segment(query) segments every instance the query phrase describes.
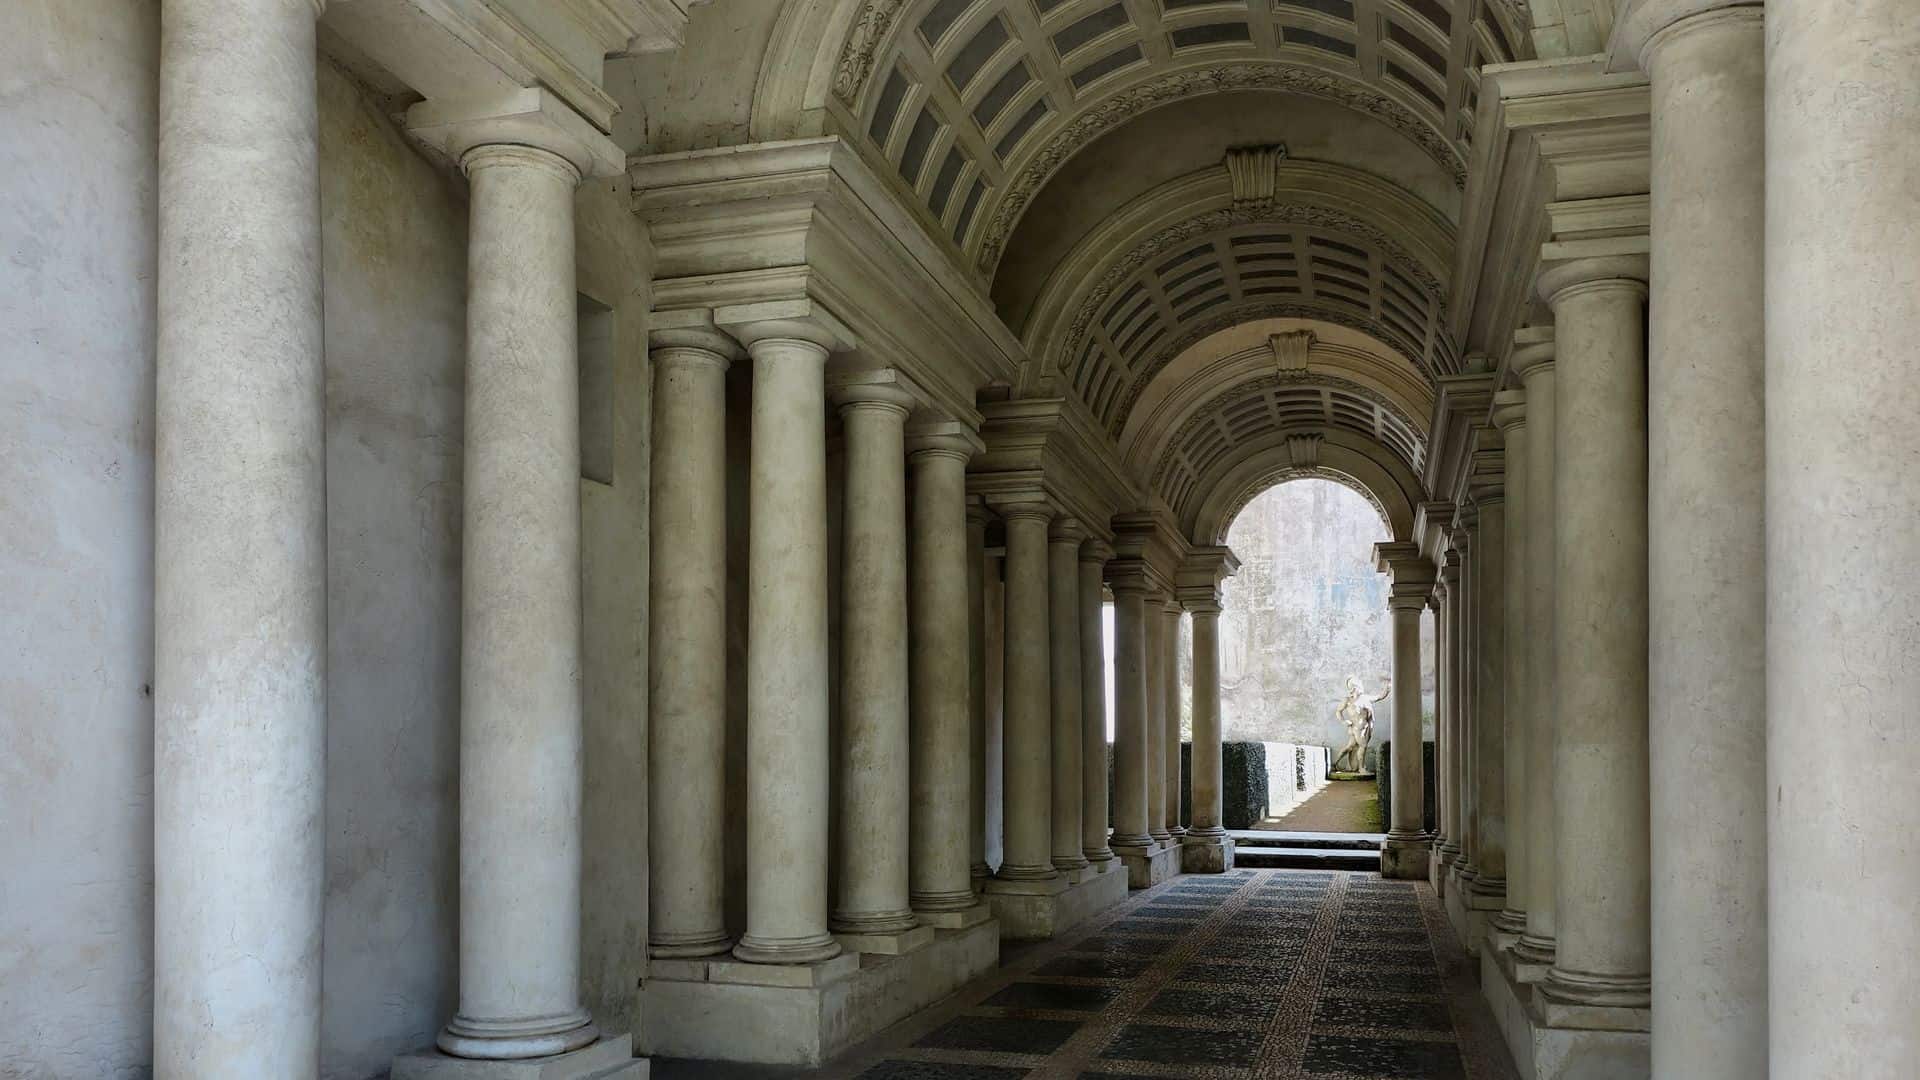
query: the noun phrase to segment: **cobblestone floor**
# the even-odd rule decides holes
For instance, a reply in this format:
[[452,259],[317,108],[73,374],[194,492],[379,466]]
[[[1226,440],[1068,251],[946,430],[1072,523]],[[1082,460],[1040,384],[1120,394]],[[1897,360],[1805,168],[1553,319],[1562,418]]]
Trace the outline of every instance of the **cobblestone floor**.
[[[896,1026],[816,1075],[824,1080],[988,1080],[1163,1077],[1196,1080],[1415,1078],[1419,1080],[1514,1080],[1514,1069],[1431,889],[1424,883],[1387,882],[1376,875],[1328,871],[1242,870],[1225,875],[1185,876],[1141,893],[1062,940],[1008,954],[1002,967],[935,1008]],[[716,1066],[655,1062],[658,1080],[719,1076]]]

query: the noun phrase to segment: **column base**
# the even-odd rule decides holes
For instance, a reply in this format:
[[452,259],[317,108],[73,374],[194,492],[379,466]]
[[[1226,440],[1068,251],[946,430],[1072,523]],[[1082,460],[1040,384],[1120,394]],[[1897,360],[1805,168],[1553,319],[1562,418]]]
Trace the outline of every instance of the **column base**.
[[1381,872],[1383,877],[1402,880],[1421,880],[1428,877],[1431,854],[1427,840],[1424,836],[1396,838],[1390,834],[1383,844],[1381,855]]
[[852,953],[887,955],[903,955],[932,944],[935,932],[934,927],[926,925],[916,925],[908,929],[882,932],[836,933],[834,937],[843,949],[843,954]]
[[633,1057],[633,1041],[630,1035],[608,1036],[578,1050],[547,1057],[512,1060],[485,1060],[454,1057],[435,1048],[396,1057],[391,1070],[392,1080],[646,1080],[650,1071],[649,1061]]
[[987,900],[999,924],[1002,939],[1010,941],[1044,940],[1054,937],[1124,899],[1127,893],[1127,876],[1118,865],[1110,863],[1078,884],[1069,884],[1064,877],[1042,882],[993,880],[987,884]]
[[1116,846],[1115,851],[1126,873],[1128,888],[1143,889],[1162,883],[1179,872],[1179,856],[1176,850],[1155,841],[1145,845]]
[[1469,957],[1477,956],[1484,946],[1491,923],[1505,907],[1505,885],[1503,880],[1477,876],[1469,878],[1462,876],[1453,881],[1444,898],[1444,906],[1455,933]]
[[991,906],[985,902],[977,901],[967,908],[934,910],[917,913],[923,926],[946,930],[959,930],[976,926],[993,918]]
[[1480,954],[1480,984],[1523,1080],[1647,1080],[1651,1075],[1650,1050],[1650,1010],[1595,1007],[1567,1008],[1546,1003],[1537,983],[1519,982],[1511,951],[1488,948]]
[[1184,838],[1180,847],[1181,872],[1188,873],[1219,874],[1232,869],[1234,865],[1235,845],[1234,839],[1222,830],[1216,833],[1192,831]]
[[813,1067],[892,1024],[949,995],[959,987],[999,966],[999,924],[989,919],[963,929],[936,931],[932,944],[903,955],[849,954],[812,965],[767,965],[715,960],[655,963],[641,985],[639,1042],[653,1056]]

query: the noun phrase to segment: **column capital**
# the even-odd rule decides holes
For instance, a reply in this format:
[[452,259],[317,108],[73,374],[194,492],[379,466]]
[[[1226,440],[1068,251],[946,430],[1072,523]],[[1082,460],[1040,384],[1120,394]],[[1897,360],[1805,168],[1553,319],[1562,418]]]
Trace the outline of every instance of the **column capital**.
[[1664,44],[1681,34],[1716,25],[1744,26],[1757,30],[1763,25],[1763,6],[1753,0],[1630,0],[1617,17],[1608,51],[1616,61],[1627,60],[1638,64],[1641,69],[1650,71],[1652,58]]
[[1212,586],[1184,586],[1178,590],[1179,601],[1184,610],[1198,618],[1216,616],[1222,612],[1222,607],[1219,588]]
[[1509,356],[1508,369],[1524,385],[1536,375],[1552,371],[1555,358],[1555,330],[1552,325],[1525,328],[1515,333],[1513,350]]
[[1024,519],[1036,519],[1044,523],[1050,521],[1055,515],[1055,507],[1039,492],[1021,494],[990,494],[985,497],[986,502],[1002,520],[1009,522]]
[[1434,563],[1421,553],[1417,544],[1409,541],[1393,541],[1374,544],[1373,551],[1377,571],[1391,575],[1396,606],[1400,605],[1403,591],[1408,599],[1417,597],[1422,607],[1435,582]]
[[723,370],[746,353],[734,338],[716,326],[709,308],[658,310],[649,317],[649,356],[657,366],[666,363],[717,363]]
[[[984,449],[984,444],[972,427],[957,421],[941,420],[913,424],[908,428],[906,447],[910,462],[942,457],[953,458],[965,463]],[[972,514],[975,502],[969,497],[967,513]]]
[[1389,596],[1389,606],[1390,610],[1420,612],[1426,610],[1431,594],[1431,583],[1414,581],[1405,583],[1396,582],[1391,586]]
[[619,176],[626,168],[626,155],[614,141],[548,90],[533,86],[498,96],[448,100],[434,99],[418,102],[407,110],[405,128],[420,142],[470,171],[477,151],[493,148],[543,152],[569,164],[575,172],[575,179]]
[[766,344],[784,342],[810,345],[823,355],[851,351],[860,344],[852,330],[827,308],[810,297],[715,306],[712,311],[715,324],[731,334],[757,356],[756,347]]
[[1077,518],[1063,513],[1053,518],[1049,532],[1049,542],[1053,544],[1072,545],[1077,549],[1088,536],[1087,531]]
[[984,527],[997,520],[997,516],[986,504],[982,497],[975,495],[968,495],[966,503],[966,514],[968,525]]
[[1106,564],[1114,558],[1114,550],[1112,545],[1104,539],[1094,536],[1085,540],[1081,546],[1080,559],[1082,563]]
[[1552,307],[1567,298],[1586,291],[1619,289],[1633,291],[1642,298],[1646,297],[1649,272],[1649,257],[1643,252],[1577,258],[1543,265],[1537,284],[1538,295]]
[[1117,597],[1123,594],[1140,596],[1144,599],[1150,598],[1157,586],[1145,561],[1137,558],[1113,558],[1108,561],[1105,573],[1105,580]]
[[1495,394],[1491,411],[1491,418],[1494,424],[1504,432],[1508,432],[1525,427],[1527,399],[1524,390],[1502,390]]
[[904,415],[922,407],[928,397],[915,382],[895,368],[877,368],[855,371],[835,371],[826,378],[828,398],[844,412],[847,408],[865,405],[897,408]]

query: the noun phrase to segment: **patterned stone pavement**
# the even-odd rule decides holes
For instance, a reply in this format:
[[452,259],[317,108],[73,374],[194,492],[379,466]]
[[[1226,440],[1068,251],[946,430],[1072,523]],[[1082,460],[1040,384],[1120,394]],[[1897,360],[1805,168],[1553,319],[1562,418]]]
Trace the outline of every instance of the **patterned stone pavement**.
[[[1514,1069],[1431,889],[1423,883],[1390,882],[1369,874],[1327,871],[1241,870],[1224,875],[1185,876],[1141,893],[1060,941],[1009,953],[1001,968],[928,1012],[895,1026],[817,1075],[824,1080],[987,1080],[1163,1077],[1196,1080],[1415,1078],[1419,1080],[1514,1080]],[[655,1062],[658,1080],[724,1075],[720,1066]]]

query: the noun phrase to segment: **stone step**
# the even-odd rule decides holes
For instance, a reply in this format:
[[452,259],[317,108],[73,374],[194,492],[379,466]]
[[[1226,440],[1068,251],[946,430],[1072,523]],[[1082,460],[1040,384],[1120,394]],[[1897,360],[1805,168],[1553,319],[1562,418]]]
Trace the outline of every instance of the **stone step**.
[[1268,847],[1236,848],[1235,866],[1261,869],[1280,868],[1305,869],[1324,869],[1377,872],[1380,867],[1380,852],[1350,849]]
[[1258,848],[1275,848],[1380,851],[1385,834],[1349,833],[1324,833],[1291,831],[1235,830],[1231,833],[1237,849]]

